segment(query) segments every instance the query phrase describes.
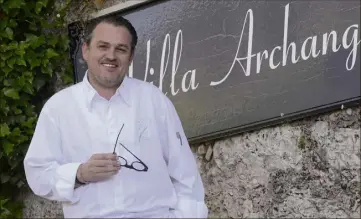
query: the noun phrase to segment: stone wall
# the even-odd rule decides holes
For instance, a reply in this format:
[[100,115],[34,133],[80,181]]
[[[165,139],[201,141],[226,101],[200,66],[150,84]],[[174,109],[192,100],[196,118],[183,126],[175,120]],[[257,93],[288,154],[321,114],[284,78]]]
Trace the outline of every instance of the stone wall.
[[[205,187],[207,204],[209,208],[210,218],[258,218],[267,217],[288,218],[301,217],[324,218],[359,218],[360,210],[360,107],[355,107],[301,120],[279,126],[266,128],[261,130],[242,134],[227,139],[195,146],[193,148]],[[27,192],[20,198],[25,199],[24,218],[57,218],[62,217],[62,210],[60,205],[34,196],[31,192]],[[125,2],[126,0],[105,1],[104,7],[109,7],[118,2]]]
[[317,117],[310,118],[292,123],[235,136],[229,139],[218,141],[213,145],[201,145],[197,150],[197,158],[206,190],[206,198],[210,211],[210,217],[235,218],[262,218],[266,217],[287,218],[303,217],[322,218],[359,218],[360,214],[360,107],[339,111]]

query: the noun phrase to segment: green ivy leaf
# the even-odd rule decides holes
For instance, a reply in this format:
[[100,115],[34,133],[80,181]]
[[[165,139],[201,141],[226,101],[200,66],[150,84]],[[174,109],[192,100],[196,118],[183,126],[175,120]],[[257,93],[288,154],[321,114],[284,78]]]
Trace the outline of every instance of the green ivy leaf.
[[13,38],[13,30],[10,28],[8,26],[5,30],[6,35],[5,35],[7,38],[12,40]]
[[51,59],[51,58],[59,56],[59,54],[55,52],[52,48],[48,48],[50,49],[47,49],[46,53],[46,57],[49,59]]
[[[12,51],[8,51],[1,54],[1,60],[6,60],[10,58],[13,54]],[[0,66],[3,67],[5,66]]]
[[9,12],[9,8],[7,4],[3,4],[2,6],[1,4],[1,8],[7,15]]
[[0,207],[1,209],[4,208],[5,204],[10,200],[8,199],[0,199]]
[[20,98],[18,92],[18,91],[13,88],[7,88],[3,89],[3,91],[4,95],[13,99],[18,99]]
[[12,86],[13,82],[13,80],[11,79],[7,80],[4,80],[3,84],[5,84],[3,85],[8,87]]
[[37,1],[39,2],[36,2],[35,10],[36,14],[39,14],[43,6],[41,2]]
[[0,125],[0,137],[4,137],[10,134],[10,131],[8,125],[5,123],[1,124]]
[[15,28],[17,26],[17,22],[13,19],[10,19],[8,26],[12,28]]
[[26,41],[30,46],[32,49],[36,49],[37,48],[43,44],[45,43],[45,38],[46,37],[42,36],[39,37],[33,34],[29,34],[27,33],[25,34],[26,38]]
[[20,57],[19,56],[16,60],[16,64],[23,66],[27,66],[27,65],[24,59]]
[[[71,70],[71,63],[69,59],[69,42],[67,34],[62,31],[66,26],[64,19],[66,6],[73,0],[64,0],[60,3],[56,1],[40,0],[29,1],[25,0],[0,0],[0,97],[0,187],[3,188],[3,182],[16,190],[8,191],[0,190],[0,218],[22,218],[22,208],[11,198],[17,194],[17,189],[26,185],[22,164],[23,157],[27,150],[38,117],[38,113],[50,93],[47,86],[41,94],[39,89],[47,85],[53,86],[51,76],[55,70],[61,75],[65,84],[69,83],[72,79],[72,75],[64,72]],[[48,17],[58,13],[62,18],[54,18],[54,22],[48,24]]]
[[33,42],[38,40],[38,37],[37,36],[33,34],[26,33],[24,34],[26,38],[26,42]]
[[24,50],[28,48],[29,47],[29,43],[25,41],[20,41],[19,46],[18,50],[19,49],[20,50]]
[[23,71],[23,76],[29,79],[28,80],[28,81],[31,85],[33,78],[33,73],[29,71],[25,71],[24,73]]
[[0,21],[0,31],[4,30],[6,28],[8,21],[8,19],[4,18],[3,17]]
[[17,109],[14,111],[15,115],[17,115],[22,113],[22,110],[21,109]]
[[46,7],[47,1],[45,1],[39,0],[41,1],[37,1],[35,6],[35,10],[36,14],[39,14],[44,6],[45,7]]
[[32,84],[26,84],[23,88],[24,92],[25,92],[32,95],[33,93],[34,95],[34,88],[30,85]]
[[43,59],[42,62],[42,67],[48,67],[49,63],[49,59]]
[[41,60],[36,58],[37,57],[31,57],[26,60],[30,63],[31,69],[32,69],[36,67],[40,66],[41,62]]
[[21,88],[25,85],[26,81],[26,78],[23,76],[19,77],[17,79],[17,87],[21,87]]
[[43,3],[43,4],[45,8],[48,4],[48,0],[39,0]]
[[8,1],[8,6],[10,9],[13,8],[21,8],[24,4],[25,6],[25,2],[22,0],[12,0]]
[[17,41],[13,41],[8,45],[7,50],[13,50],[18,49],[18,42]]
[[13,67],[17,60],[16,57],[11,57],[7,62],[8,66],[12,69],[13,69]]
[[48,44],[52,46],[53,47],[55,47],[59,40],[58,41],[58,37],[54,36],[55,37],[50,37],[48,40]]
[[3,68],[1,69],[5,74],[5,76],[9,76],[8,75],[12,70],[12,68],[11,68],[6,65],[4,66],[0,66]]
[[3,43],[5,44],[1,44],[0,47],[0,52],[4,52],[8,50],[7,48],[7,44]]
[[34,123],[36,122],[36,118],[35,117],[31,117],[25,122],[23,122],[22,126],[29,127],[27,128],[32,128]]
[[24,123],[25,122],[27,117],[26,117],[23,115],[18,115],[14,116],[12,120],[9,122],[18,123]]
[[17,127],[12,130],[12,135],[15,136],[20,136],[21,135],[21,131],[19,127]]
[[7,116],[9,111],[10,111],[10,107],[8,106],[3,106],[1,107],[3,112],[5,116]]
[[29,29],[33,31],[38,31],[38,27],[35,22],[32,22],[31,24],[30,22]]
[[27,106],[25,109],[25,114],[27,117],[34,116],[33,114],[34,112],[33,113],[34,107],[33,105],[29,105],[31,106]]

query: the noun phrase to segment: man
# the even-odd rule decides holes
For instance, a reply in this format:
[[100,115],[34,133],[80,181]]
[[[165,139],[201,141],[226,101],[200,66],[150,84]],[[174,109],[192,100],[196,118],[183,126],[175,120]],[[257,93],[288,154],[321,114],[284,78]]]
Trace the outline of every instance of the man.
[[89,67],[82,82],[62,90],[51,97],[46,103],[41,111],[33,137],[24,161],[26,176],[30,187],[36,195],[52,200],[62,201],[64,217],[81,218],[89,217],[106,218],[132,217],[143,218],[156,217],[160,218],[207,217],[208,211],[204,201],[204,190],[201,178],[178,116],[170,100],[157,88],[149,83],[125,76],[132,61],[137,41],[137,33],[131,24],[124,18],[116,16],[109,18],[101,18],[94,21],[88,28],[82,48],[83,56]]

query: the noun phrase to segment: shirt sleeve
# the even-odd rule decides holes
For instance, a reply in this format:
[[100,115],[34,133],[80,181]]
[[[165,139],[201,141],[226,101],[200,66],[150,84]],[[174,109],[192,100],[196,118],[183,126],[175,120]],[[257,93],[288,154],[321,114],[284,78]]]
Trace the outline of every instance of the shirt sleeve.
[[79,200],[79,193],[78,189],[74,189],[75,185],[76,173],[80,163],[64,163],[62,156],[60,131],[55,123],[55,119],[50,116],[45,106],[44,107],[39,116],[35,130],[30,144],[24,160],[24,166],[27,182],[32,191],[37,195],[47,199],[52,200],[74,203]]
[[166,106],[165,111],[166,122],[165,139],[167,151],[165,157],[168,167],[169,173],[176,191],[178,201],[176,206],[172,213],[178,218],[208,218],[208,209],[205,203],[205,197],[203,184],[194,155],[190,147],[186,137],[179,117],[173,105],[170,100],[166,98]]

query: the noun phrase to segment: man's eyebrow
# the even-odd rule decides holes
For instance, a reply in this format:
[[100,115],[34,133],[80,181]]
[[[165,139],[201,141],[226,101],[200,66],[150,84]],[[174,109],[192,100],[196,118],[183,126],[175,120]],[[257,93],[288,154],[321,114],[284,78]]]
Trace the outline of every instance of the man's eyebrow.
[[[126,44],[121,43],[116,45],[118,47],[124,47],[128,49],[129,49],[129,46]],[[100,40],[96,43],[101,44],[105,44],[109,45],[110,43],[109,42],[105,42],[105,41]]]
[[116,46],[121,47],[126,47],[124,48],[129,49],[129,46],[126,44],[119,44]]
[[[127,49],[131,48],[126,44],[120,43],[121,44],[117,44],[116,47],[122,47]],[[96,43],[99,44],[103,44],[110,45],[110,43],[109,42],[105,42],[105,41],[100,40]]]

